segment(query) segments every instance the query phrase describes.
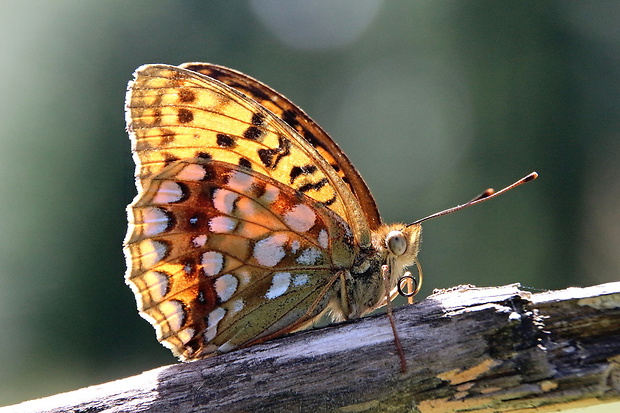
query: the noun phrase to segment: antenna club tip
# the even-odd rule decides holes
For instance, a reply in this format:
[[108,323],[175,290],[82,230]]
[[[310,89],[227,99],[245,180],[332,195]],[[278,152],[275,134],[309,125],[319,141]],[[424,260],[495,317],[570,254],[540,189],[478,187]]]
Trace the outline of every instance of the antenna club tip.
[[414,225],[418,225],[423,222],[437,217],[453,213],[459,210],[485,201],[497,196],[525,183],[535,180],[538,176],[538,172],[531,172],[531,173],[508,186],[496,192],[493,188],[489,188],[479,195],[468,202],[430,215],[424,218],[415,221],[407,225],[408,228]]

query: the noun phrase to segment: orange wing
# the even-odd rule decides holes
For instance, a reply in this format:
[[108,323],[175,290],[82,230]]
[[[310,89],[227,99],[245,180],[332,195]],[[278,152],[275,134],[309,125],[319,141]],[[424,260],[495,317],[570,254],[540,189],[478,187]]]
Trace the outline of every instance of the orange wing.
[[129,233],[124,245],[128,264],[127,281],[134,291],[141,315],[155,327],[159,341],[183,359],[189,360],[231,350],[270,336],[282,334],[302,327],[325,311],[341,287],[338,282],[339,270],[352,266],[355,252],[354,243],[349,226],[336,214],[322,204],[277,181],[247,168],[213,160],[194,159],[173,163],[152,179],[129,208]]
[[[127,125],[131,135],[136,166],[136,184],[139,191],[148,186],[149,180],[172,162],[182,159],[200,158],[217,160],[252,169],[295,189],[326,206],[344,219],[351,227],[353,234],[360,246],[365,247],[371,244],[370,225],[365,218],[370,208],[364,209],[350,188],[361,188],[347,185],[326,159],[294,129],[255,100],[217,80],[196,72],[173,66],[161,65],[145,65],[136,70],[134,81],[130,83],[127,98]],[[369,192],[364,202],[374,204]],[[352,168],[349,161],[340,163]]]
[[341,178],[351,189],[361,206],[371,230],[378,228],[382,222],[376,203],[368,187],[363,179],[346,155],[324,130],[301,109],[284,96],[263,83],[240,72],[225,67],[204,63],[184,63],[180,67],[197,72],[221,82],[250,97],[272,112],[294,129],[321,154],[337,172]]

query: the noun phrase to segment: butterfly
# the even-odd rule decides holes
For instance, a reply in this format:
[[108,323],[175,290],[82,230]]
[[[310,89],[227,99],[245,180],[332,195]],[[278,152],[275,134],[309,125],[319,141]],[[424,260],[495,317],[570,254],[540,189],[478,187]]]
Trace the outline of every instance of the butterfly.
[[[268,86],[236,70],[205,63],[187,63],[180,66],[145,65],[138,68],[128,86],[126,101],[126,122],[132,145],[138,194],[128,208],[128,231],[123,245],[127,264],[126,281],[134,292],[140,314],[154,326],[159,341],[185,362],[240,348],[303,328],[327,314],[335,321],[359,318],[387,304],[400,293],[410,296],[420,290],[421,272],[418,261],[422,221],[498,195],[490,189],[470,202],[409,224],[383,224],[372,194],[357,170],[336,143],[296,105]],[[402,289],[403,281],[415,280],[406,269],[418,264],[420,280],[405,293]],[[510,187],[532,179],[532,174]]]

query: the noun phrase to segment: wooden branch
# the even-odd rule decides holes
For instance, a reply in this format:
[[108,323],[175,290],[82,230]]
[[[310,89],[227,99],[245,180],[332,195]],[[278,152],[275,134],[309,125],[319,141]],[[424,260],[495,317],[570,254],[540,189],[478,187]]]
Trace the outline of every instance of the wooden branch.
[[241,350],[196,362],[166,366],[129,378],[3,408],[0,412],[120,411],[125,412],[203,411],[248,412],[457,412],[554,411],[620,400],[620,282],[596,286],[533,294],[520,290],[518,285],[489,288],[461,287],[439,292],[416,304],[394,310],[397,326],[408,363],[408,372],[401,374],[388,319],[383,315],[299,333]]

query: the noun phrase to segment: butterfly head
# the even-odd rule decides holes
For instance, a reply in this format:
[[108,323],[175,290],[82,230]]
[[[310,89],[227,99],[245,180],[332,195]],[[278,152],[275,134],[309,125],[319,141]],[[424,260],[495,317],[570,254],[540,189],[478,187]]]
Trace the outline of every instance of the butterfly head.
[[[362,261],[352,268],[353,279],[349,293],[348,305],[343,307],[350,309],[344,311],[345,315],[343,318],[357,318],[386,305],[388,296],[390,301],[396,297],[399,284],[406,275],[412,278],[406,269],[415,264],[420,268],[417,259],[420,247],[422,229],[420,224],[408,225],[398,223],[396,224],[382,224],[373,234],[373,246],[369,255]],[[420,285],[421,279],[414,284]],[[414,288],[416,292],[420,288]]]
[[393,272],[402,273],[402,269],[411,266],[416,262],[419,251],[421,239],[421,233],[422,229],[420,224],[410,225],[411,226],[395,225],[388,227],[389,231],[385,237],[385,247],[388,254],[387,262]]
[[[400,294],[409,298],[411,304],[413,302],[411,297],[419,291],[422,281],[422,271],[417,258],[419,251],[421,239],[421,223],[440,216],[447,215],[473,205],[486,201],[510,190],[522,184],[536,179],[538,175],[535,171],[497,192],[490,188],[468,202],[430,215],[406,225],[400,224],[391,225],[382,227],[380,244],[385,256],[384,265],[387,269],[387,283],[391,290],[389,296],[392,300],[396,295],[396,290]],[[419,279],[414,288],[410,288],[405,294],[400,287],[403,280],[412,281],[413,277],[406,269],[414,264],[418,267]]]
[[[402,277],[408,274],[407,268],[415,264],[421,276],[420,266],[417,259],[420,248],[422,228],[420,224],[407,225],[399,224],[387,225],[383,227],[381,242],[385,255],[384,264],[387,270],[386,276],[388,285],[390,290],[390,296],[394,296],[396,288],[401,281]],[[416,286],[414,294],[418,291],[421,284],[421,277]]]

